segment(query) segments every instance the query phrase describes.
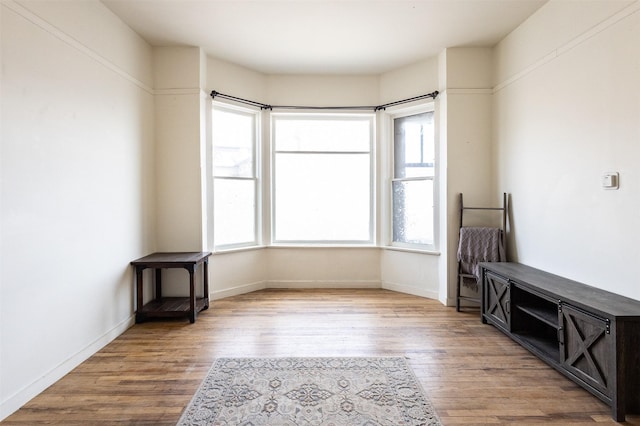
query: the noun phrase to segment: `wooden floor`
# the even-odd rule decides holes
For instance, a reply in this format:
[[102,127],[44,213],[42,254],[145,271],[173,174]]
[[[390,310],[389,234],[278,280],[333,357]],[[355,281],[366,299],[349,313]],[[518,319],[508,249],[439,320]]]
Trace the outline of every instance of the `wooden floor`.
[[[188,320],[153,322],[136,325],[4,421],[8,425],[60,424],[65,425],[175,425],[215,358],[225,356],[249,357],[326,356],[405,356],[433,403],[444,425],[531,424],[565,425],[570,424],[614,423],[606,405],[550,368],[491,326],[481,324],[477,312],[459,313],[432,300],[381,290],[266,290],[216,301],[191,325]],[[627,424],[640,424],[640,416],[627,416]]]

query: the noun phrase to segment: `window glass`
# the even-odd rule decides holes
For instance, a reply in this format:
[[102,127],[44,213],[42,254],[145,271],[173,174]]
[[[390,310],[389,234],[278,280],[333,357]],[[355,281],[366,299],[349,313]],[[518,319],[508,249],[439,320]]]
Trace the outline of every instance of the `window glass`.
[[256,241],[256,199],[255,182],[251,180],[215,179],[214,184],[215,201],[214,208],[214,236],[216,246],[221,246],[252,242]]
[[277,240],[296,241],[370,241],[370,158],[369,154],[353,155],[313,154],[282,154],[277,156],[275,190],[275,204],[277,208],[275,227],[277,231]]
[[433,136],[433,113],[431,112],[404,117],[394,119],[394,178],[400,178],[434,176],[435,154]]
[[410,181],[393,181],[393,241],[410,244],[428,245],[433,244],[434,238],[433,231],[433,180],[414,180]]
[[273,242],[306,243],[369,243],[373,241],[372,174],[372,161],[373,115],[351,115],[329,116],[323,114],[298,116],[300,115],[274,115],[274,128],[273,217]]
[[212,125],[213,129],[213,142],[214,146],[213,155],[214,172],[215,176],[253,177],[254,173],[255,116],[253,114],[221,109],[214,109]]
[[276,133],[275,142],[277,151],[319,151],[348,152],[352,151],[369,152],[371,143],[370,120],[351,120],[343,118],[308,119],[291,117],[290,119],[280,119],[275,122]]

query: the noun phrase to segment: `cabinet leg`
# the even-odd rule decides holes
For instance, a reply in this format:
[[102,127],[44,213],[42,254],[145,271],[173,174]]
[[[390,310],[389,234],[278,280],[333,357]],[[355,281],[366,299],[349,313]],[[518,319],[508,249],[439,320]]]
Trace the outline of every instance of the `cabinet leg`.
[[619,422],[625,422],[625,409],[619,406],[621,404],[614,403],[612,406],[612,413],[611,415],[614,421]]

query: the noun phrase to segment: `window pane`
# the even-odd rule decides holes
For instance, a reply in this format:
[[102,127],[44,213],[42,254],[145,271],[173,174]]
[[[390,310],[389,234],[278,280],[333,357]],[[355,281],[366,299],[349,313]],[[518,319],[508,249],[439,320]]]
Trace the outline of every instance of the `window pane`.
[[370,241],[371,213],[370,154],[276,154],[275,200],[275,241]]
[[421,177],[434,176],[434,162],[435,154],[434,143],[433,112],[428,112],[415,115],[397,118],[394,119],[394,178]]
[[369,152],[371,143],[370,136],[371,118],[342,120],[338,119],[317,119],[283,118],[275,120],[275,138],[277,151],[315,151],[354,152]]
[[214,109],[212,125],[213,155],[213,170],[215,176],[250,177],[254,177],[254,151],[255,119],[253,114],[246,114],[239,112]]
[[393,242],[416,244],[433,244],[434,240],[433,219],[433,180],[414,180],[412,181],[396,181],[392,183],[393,195]]
[[214,207],[214,241],[216,246],[249,243],[256,242],[256,207],[255,180],[219,179],[214,179],[214,192],[215,196]]

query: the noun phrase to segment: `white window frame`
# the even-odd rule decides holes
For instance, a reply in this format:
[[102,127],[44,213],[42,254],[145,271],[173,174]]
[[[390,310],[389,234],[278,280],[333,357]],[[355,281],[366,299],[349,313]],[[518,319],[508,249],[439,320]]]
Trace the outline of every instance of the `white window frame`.
[[[386,238],[388,247],[434,253],[438,253],[439,241],[439,205],[440,201],[439,192],[439,180],[440,168],[438,138],[437,121],[438,116],[435,107],[435,102],[415,104],[410,106],[404,106],[395,107],[386,111],[386,123],[388,127],[388,178],[386,183],[387,189],[387,227]],[[433,242],[429,244],[410,243],[394,241],[393,236],[394,223],[393,190],[393,181],[409,181],[412,180],[433,180]],[[407,178],[395,178],[395,138],[394,119],[420,114],[428,112],[433,112],[434,116],[434,148],[435,152],[434,159],[434,177]]]
[[[372,113],[358,113],[301,111],[303,112],[288,112],[270,113],[271,124],[270,140],[271,144],[270,177],[271,205],[270,212],[270,246],[325,246],[355,246],[360,247],[375,246],[376,236],[376,161],[376,115]],[[276,182],[276,156],[278,152],[287,152],[276,150],[276,121],[283,117],[294,119],[328,119],[349,120],[353,118],[361,119],[366,118],[369,122],[370,129],[369,144],[369,201],[369,239],[363,240],[276,240],[276,233],[276,195],[277,191]],[[323,154],[361,154],[364,152],[334,151],[319,151]],[[299,151],[312,154],[313,151]]]
[[[210,227],[209,228],[209,246],[216,252],[227,251],[245,248],[261,247],[262,243],[262,178],[261,155],[262,117],[261,109],[243,107],[229,103],[216,101],[212,101],[211,106],[211,110],[209,115],[211,134],[211,139],[208,144],[207,157],[209,183],[211,188],[209,194],[210,201],[208,210]],[[253,152],[253,177],[239,177],[215,176],[214,164],[213,164],[215,144],[214,146],[212,123],[213,119],[213,113],[215,109],[222,110],[227,112],[253,116],[254,125]],[[214,190],[216,179],[226,179],[231,180],[246,181],[250,180],[254,182],[254,237],[252,241],[238,243],[224,244],[217,244],[215,240],[215,224],[214,209],[216,200]]]

